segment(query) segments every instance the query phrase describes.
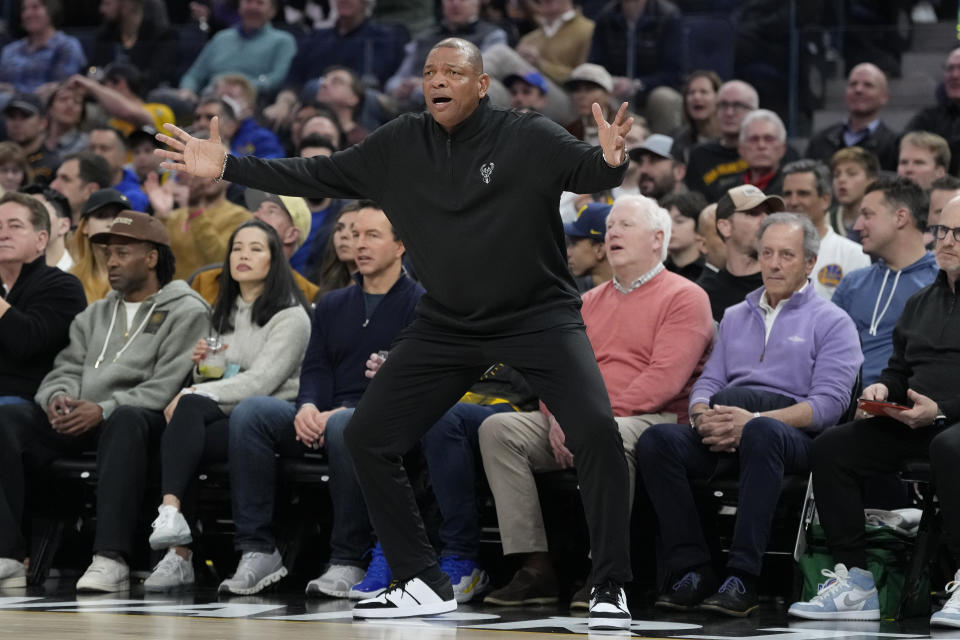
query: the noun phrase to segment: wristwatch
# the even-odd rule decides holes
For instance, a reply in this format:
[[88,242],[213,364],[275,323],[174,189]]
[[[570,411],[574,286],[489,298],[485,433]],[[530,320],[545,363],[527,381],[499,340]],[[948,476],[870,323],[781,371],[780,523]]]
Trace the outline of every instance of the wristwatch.
[[937,414],[932,422],[932,426],[937,428],[941,428],[947,425],[947,417],[937,405]]

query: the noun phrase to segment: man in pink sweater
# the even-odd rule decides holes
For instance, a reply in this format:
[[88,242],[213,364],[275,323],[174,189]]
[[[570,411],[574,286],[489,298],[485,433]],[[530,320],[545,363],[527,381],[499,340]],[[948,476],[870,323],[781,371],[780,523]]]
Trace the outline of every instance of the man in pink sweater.
[[[648,426],[666,421],[686,421],[688,394],[707,357],[715,333],[708,296],[699,286],[664,269],[671,228],[670,215],[653,200],[642,196],[623,196],[616,201],[607,219],[605,245],[614,278],[583,295],[582,313],[588,336],[595,353],[623,441],[629,472],[631,506],[636,470],[633,452],[637,439]],[[495,499],[504,554],[525,554],[524,563],[509,584],[488,595],[484,602],[501,605],[541,604],[557,601],[557,584],[549,558],[534,474],[575,466],[574,457],[564,445],[563,431],[544,405],[540,411],[493,415],[484,421],[478,433],[486,475]],[[587,606],[586,592],[575,595],[570,607]]]

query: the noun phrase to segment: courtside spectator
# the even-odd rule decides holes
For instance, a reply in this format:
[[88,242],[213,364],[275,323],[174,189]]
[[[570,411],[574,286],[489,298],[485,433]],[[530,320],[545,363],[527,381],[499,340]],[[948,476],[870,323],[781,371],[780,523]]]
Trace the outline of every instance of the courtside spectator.
[[855,241],[859,241],[859,234],[854,227],[860,212],[861,201],[868,185],[875,180],[880,170],[879,163],[875,155],[859,147],[850,147],[837,151],[831,159],[830,167],[833,173],[833,191],[838,205],[831,215],[831,226],[837,233]]
[[41,202],[49,214],[50,224],[50,232],[45,251],[45,260],[47,265],[56,267],[65,272],[70,272],[74,266],[74,261],[66,246],[66,240],[71,228],[71,218],[69,204],[65,197],[54,189],[37,184],[32,184],[25,187],[22,192],[32,196]]
[[75,262],[70,272],[79,279],[83,287],[88,305],[103,298],[110,292],[105,252],[103,245],[91,243],[92,236],[109,230],[117,214],[121,211],[129,208],[129,202],[125,196],[114,189],[108,188],[94,192],[86,202],[81,210],[79,223],[67,246]]
[[542,112],[546,104],[546,96],[548,89],[547,83],[541,74],[534,70],[522,75],[513,74],[508,76],[503,80],[503,84],[510,93],[510,107],[522,112],[533,111]]
[[179,86],[184,97],[194,99],[218,76],[229,73],[237,73],[245,75],[258,91],[271,93],[280,88],[297,51],[296,42],[291,34],[274,28],[271,23],[278,7],[278,0],[239,0],[240,23],[235,26],[220,31],[208,41],[196,59],[180,80]]
[[685,181],[688,188],[702,193],[710,203],[717,201],[730,185],[726,187],[717,184],[720,179],[742,173],[748,166],[739,156],[741,125],[747,114],[759,107],[759,99],[756,90],[750,85],[740,80],[732,80],[723,84],[717,93],[716,105],[719,122],[720,139],[699,144],[690,149]]
[[717,105],[718,91],[722,82],[720,78],[714,71],[698,70],[689,74],[682,89],[684,124],[671,134],[682,154],[685,162],[689,160],[689,154],[692,147],[698,144],[717,140],[720,136],[720,130]]
[[145,10],[145,4],[150,0],[102,0],[99,5],[103,21],[94,42],[90,63],[94,66],[103,68],[114,62],[122,60],[140,70],[143,76],[143,91],[148,92],[162,83],[176,84],[177,79],[179,37],[177,32]]
[[[955,568],[960,566],[960,499],[957,461],[960,457],[960,431],[956,424],[960,419],[956,382],[960,366],[960,325],[955,301],[960,262],[960,201],[954,199],[945,207],[935,231],[938,271],[935,281],[909,298],[894,329],[893,352],[878,381],[864,389],[862,399],[903,405],[903,410],[889,409],[882,413],[858,411],[857,420],[826,431],[813,448],[813,485],[820,522],[824,530],[829,550],[837,563],[822,590],[808,602],[793,603],[788,613],[796,617],[829,620],[880,620],[880,610],[874,578],[866,563],[863,488],[865,480],[879,474],[895,472],[905,459],[929,459],[944,523],[945,541]],[[955,588],[948,586],[947,593],[955,594],[930,619],[931,626],[960,626],[960,599]],[[960,579],[960,570],[953,578]]]
[[[49,213],[40,201],[24,194],[9,193],[0,198],[0,284],[3,290],[0,299],[0,404],[31,404],[41,380],[53,366],[54,356],[69,343],[68,329],[75,315],[86,307],[82,288],[76,278],[46,264],[45,250],[49,228]],[[0,557],[9,557],[4,548],[6,541],[0,544]],[[0,534],[0,541],[14,533]],[[0,584],[4,584],[6,576],[0,575]]]
[[852,318],[859,332],[864,359],[862,374],[864,388],[876,382],[893,352],[892,336],[895,324],[909,298],[920,289],[932,283],[938,270],[933,254],[925,250],[923,232],[928,226],[924,216],[924,194],[916,184],[903,178],[877,180],[868,187],[855,228],[860,232],[863,250],[877,260],[870,267],[847,274],[835,291],[832,301]]
[[605,68],[614,78],[613,94],[617,100],[629,100],[646,118],[653,133],[668,134],[681,125],[679,108],[684,98],[676,91],[681,85],[681,72],[683,60],[683,38],[680,12],[675,4],[667,0],[646,0],[642,2],[618,0],[610,3],[597,15],[588,60]]
[[925,190],[929,189],[934,180],[946,175],[951,162],[951,152],[947,141],[939,135],[925,131],[913,131],[904,135],[900,142],[900,150],[897,174],[901,176],[912,180]]
[[832,201],[831,179],[830,170],[820,161],[806,159],[793,162],[784,168],[783,197],[786,210],[807,216],[817,230],[821,242],[812,274],[812,282],[817,294],[830,301],[837,287],[845,276],[854,270],[870,266],[870,258],[865,254],[861,245],[838,234],[830,227],[827,217]]
[[231,491],[236,529],[235,546],[242,554],[236,573],[219,585],[220,593],[254,594],[286,575],[271,527],[275,490],[276,457],[300,457],[312,448],[325,447],[330,465],[330,492],[333,505],[333,528],[330,541],[330,564],[321,576],[307,584],[307,594],[347,597],[354,585],[363,580],[365,560],[374,544],[374,535],[350,455],[344,443],[343,432],[368,381],[364,373],[369,354],[389,349],[397,333],[409,324],[423,289],[403,273],[401,262],[404,247],[381,209],[370,201],[362,201],[353,229],[357,244],[358,266],[357,285],[339,289],[323,297],[316,306],[310,339],[301,372],[299,394],[295,403],[261,395],[243,400],[230,415],[230,441]]
[[873,63],[860,63],[849,72],[844,97],[847,114],[845,121],[834,124],[814,134],[807,147],[805,157],[829,163],[836,152],[842,149],[857,146],[875,155],[884,170],[895,171],[898,163],[898,134],[890,129],[881,119],[880,114],[889,97],[886,74]]
[[[336,114],[340,125],[345,134],[346,146],[356,144],[366,136],[368,132],[356,122],[364,103],[365,89],[359,75],[347,67],[331,67],[326,70],[321,79],[321,83],[316,95],[316,100],[331,107]],[[256,153],[260,158],[262,154]]]
[[155,137],[157,131],[150,127],[144,127],[133,131],[126,137],[126,144],[131,156],[131,167],[138,179],[144,191],[149,197],[149,193],[145,183],[149,177],[153,176],[159,181],[162,175],[166,180],[169,176],[159,166],[161,160],[153,151],[160,146]]
[[686,172],[686,167],[679,147],[671,137],[661,134],[652,134],[645,139],[643,143],[629,151],[630,159],[638,165],[638,182],[640,194],[659,201],[668,195],[683,192],[686,188],[683,182]]
[[[806,474],[810,467],[810,453],[816,434],[836,423],[846,410],[862,359],[855,327],[845,313],[816,294],[808,279],[816,260],[819,238],[810,220],[800,214],[778,213],[763,220],[758,241],[763,286],[749,294],[746,300],[729,309],[720,325],[715,347],[689,398],[690,427],[686,424],[659,424],[644,431],[636,445],[637,463],[657,515],[667,585],[654,603],[658,607],[682,610],[699,609],[746,617],[757,608],[757,585],[784,474]],[[723,460],[731,460],[739,467],[739,488],[736,522],[727,565],[727,576],[718,588],[689,479],[714,475]]]
[[[247,189],[244,194],[248,211],[253,212],[253,217],[269,225],[277,234],[279,241],[279,248],[289,265],[289,259],[302,244],[309,230],[310,213],[306,203],[302,198],[276,195],[253,189]],[[213,305],[221,288],[223,266],[198,272],[190,284],[209,304]],[[317,287],[291,268],[291,276],[306,301],[313,301],[318,291]]]
[[697,283],[707,291],[715,321],[720,322],[726,309],[742,301],[747,294],[762,286],[761,268],[757,258],[757,239],[758,229],[768,214],[784,210],[783,200],[777,196],[766,196],[762,191],[751,185],[744,185],[729,190],[718,202],[715,214],[717,231],[725,246],[725,267],[716,272],[705,270]]
[[0,196],[4,192],[17,191],[32,181],[32,172],[22,148],[14,142],[6,141],[0,143],[0,190]]
[[956,47],[949,53],[944,63],[943,82],[945,101],[921,110],[910,119],[905,128],[905,132],[924,131],[934,133],[947,140],[950,150],[948,166],[950,175],[956,175],[960,166],[960,47]]
[[62,159],[57,154],[46,147],[45,142],[48,121],[42,101],[35,94],[19,93],[14,95],[3,109],[4,121],[8,139],[20,145],[34,174],[34,178],[43,182],[50,182]]
[[326,105],[317,102],[315,113],[305,120],[300,128],[300,140],[293,138],[294,144],[301,148],[303,139],[312,135],[319,135],[330,139],[338,150],[342,149],[346,143],[346,136],[335,113]]
[[960,178],[947,175],[935,180],[931,185],[929,192],[929,205],[926,225],[927,229],[924,234],[924,242],[927,248],[932,248],[934,240],[932,233],[929,228],[938,224],[941,212],[945,205],[954,197],[960,194]]
[[69,86],[96,101],[109,117],[108,125],[126,136],[138,128],[148,126],[161,131],[164,124],[176,122],[172,109],[167,104],[156,102],[146,103],[143,98],[142,76],[135,67],[124,63],[111,63],[104,71],[102,83],[86,76],[76,75],[70,78]]
[[709,204],[701,210],[697,225],[697,233],[703,239],[705,259],[704,270],[717,273],[726,266],[726,248],[723,238],[719,233],[716,223],[717,204]]
[[6,92],[34,92],[46,85],[62,81],[86,67],[86,58],[81,45],[77,39],[56,29],[62,8],[59,0],[24,0],[20,5],[20,23],[27,36],[5,45],[0,53],[0,84]]
[[385,91],[403,104],[422,105],[423,101],[422,88],[422,70],[428,54],[434,45],[447,37],[455,37],[470,41],[479,48],[481,52],[496,44],[508,45],[507,33],[497,25],[480,18],[481,0],[441,0],[442,18],[440,23],[425,33],[407,43],[404,47],[404,57],[397,70],[385,85]]
[[222,369],[203,365],[211,351],[206,338],[198,339],[191,358],[196,367],[192,383],[175,396],[163,411],[167,422],[161,441],[161,502],[149,541],[152,549],[169,549],[144,583],[145,591],[168,591],[194,584],[192,553],[187,547],[193,540],[189,522],[194,521],[196,505],[195,479],[200,462],[227,460],[229,435],[229,413],[243,399],[261,394],[287,401],[295,400],[299,386],[300,366],[310,333],[310,321],[306,302],[292,279],[281,240],[269,224],[256,220],[244,223],[231,234],[211,321],[212,328],[223,347],[215,353],[226,362]]
[[564,230],[567,240],[567,255],[568,265],[581,294],[611,279],[613,274],[607,257],[604,239],[606,228],[606,219],[611,209],[610,205],[592,201],[582,208],[574,221],[564,224]]
[[252,216],[245,208],[228,200],[226,196],[230,183],[221,180],[184,176],[188,191],[187,205],[171,211],[165,221],[170,238],[170,246],[177,259],[176,279],[187,279],[200,268],[220,261],[226,252],[228,239],[233,230]]
[[127,154],[126,141],[122,134],[117,130],[110,128],[95,128],[90,133],[89,150],[105,159],[111,171],[111,186],[125,195],[130,202],[130,208],[139,211],[146,211],[149,205],[149,200],[141,188],[136,174],[130,169],[125,166]]
[[382,87],[396,71],[403,57],[403,48],[409,36],[397,27],[378,23],[372,16],[376,0],[334,0],[338,19],[334,26],[315,30],[300,44],[283,83],[284,90],[279,96],[289,109],[296,100],[297,94],[305,84],[319,76],[326,67],[333,65],[348,67],[363,77],[365,82],[369,80]]
[[319,288],[316,300],[331,291],[348,286],[353,283],[353,275],[357,269],[355,249],[355,241],[352,231],[352,225],[356,218],[359,208],[357,202],[345,206],[333,217],[334,223],[324,252],[323,258],[311,280],[316,282]]
[[[337,198],[327,198],[315,199],[307,198],[306,201],[310,211],[309,233],[302,245],[290,258],[291,265],[301,276],[309,275],[315,277],[320,265],[324,262],[329,246],[329,241],[336,222],[337,215],[346,202]],[[328,157],[336,151],[334,144],[330,139],[316,134],[312,134],[301,141],[299,156],[307,158],[323,155]],[[345,286],[346,282],[336,287]]]
[[70,344],[57,355],[52,371],[42,381],[33,402],[0,408],[0,454],[1,530],[0,556],[6,569],[15,573],[22,571],[26,545],[20,535],[26,470],[47,467],[58,455],[97,449],[97,519],[93,561],[77,584],[77,590],[111,592],[129,590],[129,558],[146,480],[151,441],[157,442],[165,423],[162,410],[180,388],[191,364],[185,355],[209,329],[208,306],[182,282],[171,282],[174,266],[162,223],[145,214],[127,210],[118,216],[108,232],[95,235],[95,241],[105,242],[113,290],[108,298],[88,306],[70,325]]
[[[257,102],[257,89],[247,77],[241,74],[223,74],[214,81],[214,93],[230,106],[236,121],[236,130],[229,136],[231,153],[238,156],[253,155],[264,158],[283,157],[285,152],[276,135],[271,131],[259,125],[253,117]],[[224,117],[221,122],[230,116],[229,110],[224,109]]]
[[60,158],[85,150],[89,142],[88,134],[81,129],[86,120],[86,106],[84,100],[84,93],[71,86],[71,81],[67,80],[59,85],[47,100],[46,109],[48,123],[44,144],[48,150],[52,151]]
[[783,180],[781,164],[787,149],[786,142],[786,130],[780,117],[774,112],[764,109],[757,109],[746,116],[741,126],[739,152],[747,167],[741,176],[734,178],[717,180],[718,184],[730,184],[732,187],[735,181],[754,185],[766,193],[777,194],[781,192]]
[[[51,187],[66,197],[70,205],[72,221],[74,225],[79,223],[84,206],[96,191],[110,188],[112,176],[109,164],[100,156],[90,151],[85,151],[66,157],[56,171],[56,176],[50,184]],[[123,208],[129,208],[129,201],[125,198]]]
[[[620,508],[632,508],[636,473],[634,444],[648,426],[664,421],[686,420],[687,397],[696,375],[701,371],[715,333],[705,292],[691,282],[664,269],[671,224],[668,214],[651,199],[641,196],[625,196],[615,203],[606,221],[606,245],[614,278],[583,296],[583,318],[623,442],[623,451],[628,463],[629,501]],[[565,435],[547,407],[541,405],[541,411],[499,414],[486,419],[480,428],[479,439],[486,475],[495,500],[504,554],[525,554],[522,567],[506,585],[486,596],[485,604],[514,605],[551,602],[557,599],[557,584],[550,561],[534,473],[577,466],[577,460],[564,445]],[[589,581],[570,606],[587,609]]]
[[532,71],[540,71],[548,85],[543,113],[557,122],[566,123],[574,114],[571,102],[561,87],[575,68],[587,61],[595,22],[583,16],[579,8],[575,8],[572,0],[547,0],[539,4],[538,27],[521,38],[515,49],[503,44],[493,45],[483,53],[484,69],[493,79],[502,80],[511,75],[524,75]]
[[576,115],[576,119],[566,124],[566,128],[572,135],[593,145],[598,143],[596,124],[592,112],[592,106],[595,102],[600,106],[605,119],[609,118],[612,112],[611,97],[613,83],[610,74],[601,66],[589,63],[585,63],[575,68],[571,73],[568,80],[564,82],[564,89],[569,93]]
[[685,192],[666,195],[659,204],[668,211],[672,221],[667,260],[664,263],[666,269],[697,283],[704,270],[706,262],[704,238],[698,233],[699,220],[701,213],[707,204],[703,196],[697,192]]

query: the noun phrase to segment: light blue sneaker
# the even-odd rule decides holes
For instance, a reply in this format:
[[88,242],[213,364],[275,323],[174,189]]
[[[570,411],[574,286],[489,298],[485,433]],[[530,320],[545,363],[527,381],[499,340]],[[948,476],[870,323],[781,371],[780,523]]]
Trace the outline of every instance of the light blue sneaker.
[[952,594],[941,610],[934,613],[930,620],[930,625],[935,626],[960,628],[960,570],[958,570],[953,580],[946,585],[946,592]]
[[478,565],[474,560],[453,556],[442,556],[439,560],[440,570],[449,576],[457,603],[466,603],[486,588],[489,582],[489,577]]
[[878,596],[873,576],[870,572],[855,568],[849,571],[844,564],[838,562],[833,571],[824,568],[821,573],[829,579],[825,584],[821,585],[817,595],[808,602],[795,602],[788,610],[788,614],[800,618],[816,620],[880,620],[880,614]]
[[374,597],[382,591],[388,588],[392,579],[392,574],[384,556],[379,541],[373,548],[371,553],[372,557],[363,580],[352,587],[349,593],[349,598],[353,600],[362,600]]

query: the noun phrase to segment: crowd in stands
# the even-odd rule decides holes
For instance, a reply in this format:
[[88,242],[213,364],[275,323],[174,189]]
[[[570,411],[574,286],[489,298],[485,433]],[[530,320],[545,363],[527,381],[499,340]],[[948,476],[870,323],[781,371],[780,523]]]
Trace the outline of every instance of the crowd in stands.
[[[582,316],[623,442],[631,489],[649,494],[663,543],[658,560],[665,576],[656,606],[747,616],[757,608],[758,584],[782,477],[811,472],[820,516],[837,565],[820,595],[789,607],[790,614],[814,619],[879,618],[875,586],[864,557],[862,481],[911,457],[930,458],[956,567],[960,570],[960,514],[952,513],[960,435],[958,275],[960,258],[960,47],[945,56],[942,88],[899,132],[883,121],[889,90],[886,70],[866,60],[850,66],[844,98],[847,115],[795,148],[769,89],[707,69],[684,68],[685,3],[661,0],[513,3],[443,0],[425,11],[380,15],[374,0],[285,3],[269,0],[164,3],[157,0],[101,0],[95,31],[74,38],[59,0],[22,0],[0,56],[0,589],[25,585],[29,544],[22,534],[27,472],[81,451],[97,451],[97,522],[92,561],[76,588],[107,592],[128,589],[142,505],[160,503],[148,544],[164,554],[142,586],[152,592],[192,586],[197,471],[206,462],[228,461],[239,565],[220,593],[252,595],[287,576],[273,531],[277,460],[323,450],[329,465],[333,525],[327,566],[306,587],[306,595],[362,599],[387,587],[393,576],[376,539],[343,437],[358,400],[417,311],[429,274],[418,274],[386,205],[336,192],[310,200],[164,170],[155,151],[165,123],[220,142],[234,156],[314,158],[360,145],[388,120],[425,108],[420,69],[433,45],[452,36],[479,46],[491,83],[485,101],[539,118],[549,130],[597,144],[596,103],[607,120],[625,100],[636,120],[625,142],[631,164],[620,187],[600,193],[564,193],[556,212],[564,221],[569,286],[582,294]],[[555,602],[559,596],[534,475],[576,467],[561,426],[510,363],[494,363],[418,442],[441,513],[439,560],[461,602],[478,597],[500,606]],[[710,555],[690,484],[734,468],[742,488],[731,552],[722,571]],[[504,555],[519,555],[519,568],[506,584],[492,586],[480,562],[476,478],[485,476],[495,502]],[[902,405],[874,415],[847,412],[861,380],[865,399]],[[960,588],[930,623],[960,627]],[[181,16],[202,37],[191,56],[172,16]],[[161,495],[146,495],[148,460],[160,459]],[[505,169],[475,159],[477,182]],[[580,590],[569,605],[586,609],[590,593]],[[529,180],[548,179],[546,167],[529,167]],[[737,51],[749,50],[750,36],[737,32]],[[764,2],[743,2],[745,15]]]

